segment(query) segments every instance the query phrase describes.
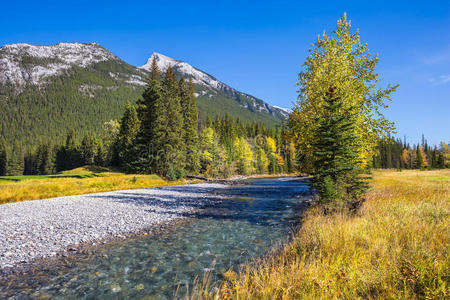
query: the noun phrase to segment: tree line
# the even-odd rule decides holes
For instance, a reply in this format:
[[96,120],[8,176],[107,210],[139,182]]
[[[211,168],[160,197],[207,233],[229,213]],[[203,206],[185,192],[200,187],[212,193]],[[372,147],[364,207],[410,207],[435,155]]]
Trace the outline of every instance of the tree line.
[[448,144],[442,141],[439,146],[436,145],[430,146],[424,136],[422,136],[422,141],[412,146],[404,140],[391,138],[379,141],[376,154],[373,160],[373,168],[384,168],[388,169],[392,168],[399,169],[441,169],[450,167],[450,148]]

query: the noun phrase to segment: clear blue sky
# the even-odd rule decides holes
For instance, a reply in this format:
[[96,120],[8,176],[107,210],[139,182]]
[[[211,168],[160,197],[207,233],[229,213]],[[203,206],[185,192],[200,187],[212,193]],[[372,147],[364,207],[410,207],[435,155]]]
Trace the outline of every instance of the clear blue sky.
[[355,28],[359,28],[362,41],[368,43],[372,53],[378,53],[380,57],[378,69],[383,83],[401,84],[398,92],[393,96],[394,100],[385,114],[397,124],[398,136],[406,136],[410,142],[418,142],[422,132],[432,144],[450,138],[450,1],[257,1],[112,1],[2,1],[0,24],[0,45],[13,43],[52,44],[60,42],[97,42],[130,64],[141,66],[154,51],[185,61],[215,76],[220,80],[240,90],[254,95],[274,105],[291,107],[296,98],[295,82],[310,45],[323,30],[329,32],[335,28],[336,21],[345,11]]

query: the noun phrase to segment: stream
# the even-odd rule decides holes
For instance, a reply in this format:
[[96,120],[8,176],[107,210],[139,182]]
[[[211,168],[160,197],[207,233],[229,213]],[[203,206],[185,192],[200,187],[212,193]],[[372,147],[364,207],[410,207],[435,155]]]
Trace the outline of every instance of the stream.
[[81,259],[72,259],[71,263],[62,263],[57,267],[18,276],[6,285],[0,280],[0,299],[51,299],[174,299],[185,295],[187,285],[190,289],[195,278],[201,281],[205,274],[210,274],[213,283],[220,282],[223,273],[230,269],[238,271],[243,264],[255,257],[259,257],[288,240],[293,230],[299,223],[299,213],[307,207],[307,200],[310,196],[309,182],[293,177],[247,179],[244,185],[232,186],[216,191],[227,197],[215,205],[191,214],[188,219],[168,227],[158,234],[129,239],[124,242],[108,245]]

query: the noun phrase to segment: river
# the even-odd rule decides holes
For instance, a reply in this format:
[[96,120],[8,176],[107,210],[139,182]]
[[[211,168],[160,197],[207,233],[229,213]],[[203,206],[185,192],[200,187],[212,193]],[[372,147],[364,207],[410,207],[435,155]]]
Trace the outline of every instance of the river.
[[36,298],[47,299],[117,299],[128,298],[171,299],[184,296],[187,284],[191,286],[195,278],[202,279],[206,272],[210,274],[213,282],[219,282],[224,272],[231,268],[237,272],[241,265],[253,258],[263,255],[275,247],[288,240],[293,230],[299,223],[299,213],[306,208],[310,193],[309,182],[293,177],[248,179],[245,184],[218,190],[226,198],[215,205],[201,210],[191,215],[184,221],[168,227],[158,234],[129,239],[124,242],[111,244],[101,248],[92,254],[61,263],[54,268],[47,268],[12,278],[0,287],[0,298],[27,299]]

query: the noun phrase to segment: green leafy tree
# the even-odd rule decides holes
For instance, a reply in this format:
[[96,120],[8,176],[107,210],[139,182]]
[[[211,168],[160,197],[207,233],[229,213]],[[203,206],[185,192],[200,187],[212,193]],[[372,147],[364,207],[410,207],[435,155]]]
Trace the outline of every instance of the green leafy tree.
[[108,154],[106,150],[105,152],[104,144],[102,140],[98,138],[96,138],[95,141],[95,146],[96,150],[95,151],[94,164],[98,166],[107,166],[107,158]]
[[383,116],[381,109],[387,107],[386,101],[391,99],[390,94],[396,90],[397,86],[389,86],[385,89],[378,89],[376,84],[379,80],[379,75],[374,71],[378,61],[378,56],[371,56],[367,45],[361,44],[358,31],[352,34],[350,22],[345,15],[337,23],[337,28],[330,37],[325,34],[318,38],[304,64],[304,70],[299,75],[299,97],[294,109],[289,118],[289,126],[297,148],[299,158],[303,159],[303,166],[304,170],[310,170],[313,163],[314,140],[318,125],[316,120],[325,114],[326,95],[330,86],[335,86],[343,108],[353,114],[355,125],[353,129],[355,138],[352,142],[352,146],[359,155],[362,167],[368,165],[376,147],[380,136],[386,136],[393,131],[394,125]]
[[118,149],[116,143],[120,128],[120,123],[116,120],[109,120],[111,121],[104,122],[102,127],[103,131],[101,138],[103,153],[101,160],[103,161],[103,165],[115,166],[119,166]]
[[235,160],[237,161],[237,165],[238,173],[244,175],[248,175],[251,171],[251,167],[253,159],[253,153],[250,146],[246,140],[242,137],[236,137],[235,139],[234,146]]
[[257,147],[255,151],[255,167],[257,171],[259,174],[263,174],[266,173],[269,165],[269,161],[265,152],[263,148],[261,147]]
[[276,141],[271,137],[269,136],[265,138],[265,147],[267,155],[269,162],[269,167],[268,165],[269,173],[272,174],[277,173],[279,170],[280,165],[284,164],[282,158],[279,154],[278,155]]
[[203,129],[201,134],[200,141],[201,163],[202,171],[205,175],[215,177],[219,176],[224,166],[225,162],[225,154],[223,148],[219,144],[217,135],[214,129],[210,127]]

